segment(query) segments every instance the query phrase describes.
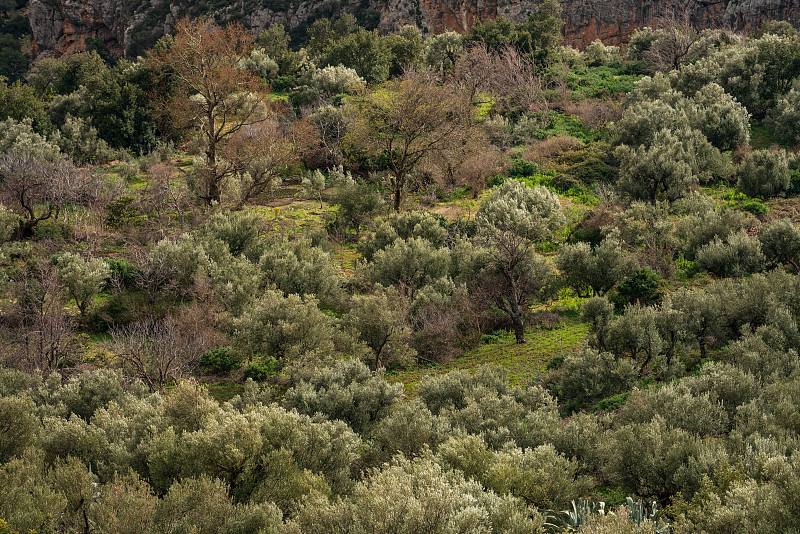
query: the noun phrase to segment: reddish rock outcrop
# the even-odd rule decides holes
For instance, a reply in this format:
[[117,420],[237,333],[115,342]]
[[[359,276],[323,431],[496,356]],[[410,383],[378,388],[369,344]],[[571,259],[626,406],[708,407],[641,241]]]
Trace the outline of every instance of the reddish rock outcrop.
[[[722,28],[738,31],[753,32],[765,19],[786,20],[800,27],[800,0],[562,0],[565,20],[565,37],[568,44],[581,48],[598,38],[607,44],[620,44],[626,42],[634,31],[645,26],[658,26],[669,16],[686,17],[697,28]],[[86,37],[100,37],[111,51],[120,54],[131,51],[131,33],[148,24],[168,29],[179,14],[192,5],[186,0],[31,0],[29,12],[35,53],[51,52],[57,56],[83,49]],[[387,31],[408,24],[419,24],[433,34],[449,30],[465,32],[478,20],[489,20],[501,15],[515,21],[525,21],[541,0],[370,0],[371,6],[381,14],[380,28]],[[256,31],[270,23],[279,22],[290,28],[306,23],[313,18],[320,8],[320,2],[305,0],[300,2],[284,3],[286,10],[274,11],[262,3],[246,8],[240,19]],[[230,6],[220,9],[215,15],[225,19],[228,12],[247,4],[232,0]],[[167,14],[163,17],[148,17],[148,13],[154,9]],[[354,8],[359,4],[354,0],[352,6],[345,2],[343,9]]]

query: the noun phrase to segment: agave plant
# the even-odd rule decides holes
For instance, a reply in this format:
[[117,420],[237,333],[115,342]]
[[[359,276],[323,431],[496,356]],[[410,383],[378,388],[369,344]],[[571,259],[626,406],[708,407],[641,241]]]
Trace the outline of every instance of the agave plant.
[[549,528],[554,532],[566,532],[574,530],[588,522],[591,517],[596,514],[601,515],[605,515],[605,504],[603,501],[595,503],[590,500],[581,498],[577,501],[572,500],[570,509],[557,512],[550,510],[546,512],[546,519],[545,526]]
[[648,507],[641,499],[635,501],[630,497],[625,498],[630,512],[630,521],[636,523],[637,526],[641,524],[643,520],[650,520],[656,527],[656,531],[660,534],[669,534],[669,521],[662,517],[656,501],[652,501]]

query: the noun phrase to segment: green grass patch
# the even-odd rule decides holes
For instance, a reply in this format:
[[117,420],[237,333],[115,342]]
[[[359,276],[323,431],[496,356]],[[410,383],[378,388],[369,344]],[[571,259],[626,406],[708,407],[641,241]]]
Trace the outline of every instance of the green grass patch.
[[627,93],[633,90],[635,82],[643,77],[638,74],[625,74],[619,69],[609,66],[599,66],[595,67],[581,66],[570,70],[566,77],[568,87],[578,96],[597,98],[607,97],[617,93]]
[[436,366],[411,368],[388,374],[386,378],[390,383],[403,383],[407,394],[413,395],[419,382],[427,377],[441,375],[453,370],[471,370],[488,364],[501,366],[508,369],[511,385],[524,385],[536,381],[544,375],[548,364],[554,356],[578,351],[588,334],[588,326],[577,319],[567,317],[552,329],[537,327],[526,329],[526,343],[521,345],[516,344],[513,332],[496,332],[491,335],[490,343],[484,343],[451,362]]
[[239,383],[229,382],[216,382],[207,384],[209,394],[212,398],[220,403],[227,402],[244,391],[244,385]]
[[750,197],[736,188],[722,183],[716,184],[718,185],[702,187],[702,191],[709,197],[715,200],[721,208],[726,208],[731,207],[743,211],[748,212],[756,216],[760,216],[768,214],[770,210],[769,205],[760,199]]
[[319,201],[313,200],[296,200],[280,206],[253,206],[247,209],[262,216],[267,225],[269,234],[277,236],[288,236],[292,237],[305,235],[310,231],[325,227],[327,216],[335,212],[335,208],[328,204],[324,203],[321,209]]
[[756,149],[766,149],[776,145],[786,148],[791,148],[787,145],[779,138],[760,120],[752,119],[750,129],[750,145]]

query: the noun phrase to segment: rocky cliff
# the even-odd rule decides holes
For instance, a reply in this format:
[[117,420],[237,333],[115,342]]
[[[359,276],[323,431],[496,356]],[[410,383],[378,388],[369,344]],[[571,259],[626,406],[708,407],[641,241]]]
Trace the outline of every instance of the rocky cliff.
[[[295,0],[31,0],[29,12],[35,53],[66,54],[83,49],[86,38],[100,38],[109,50],[118,54],[134,54],[148,47],[180,17],[212,13],[220,20],[238,20],[247,26],[257,30],[271,23],[282,23],[288,28],[300,29],[319,16],[336,16],[346,11],[366,11],[378,18],[378,27],[387,31],[405,24],[416,24],[430,32],[438,33],[447,30],[466,31],[477,21],[502,16],[517,21],[524,21],[540,0],[362,0],[351,3],[334,0],[319,1]],[[722,28],[740,31],[754,31],[765,19],[787,20],[796,26],[800,25],[800,0],[562,0],[566,22],[565,33],[567,43],[580,48],[599,38],[607,44],[623,44],[637,28],[657,25],[670,16],[686,17],[696,28]]]

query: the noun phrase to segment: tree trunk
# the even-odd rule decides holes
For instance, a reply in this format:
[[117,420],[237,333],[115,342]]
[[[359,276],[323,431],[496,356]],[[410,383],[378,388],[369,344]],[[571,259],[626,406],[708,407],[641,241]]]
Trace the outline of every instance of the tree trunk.
[[206,151],[207,163],[206,188],[204,200],[209,205],[215,202],[219,203],[221,199],[221,195],[216,158],[216,146],[217,140],[214,134],[216,126],[215,125],[214,108],[210,108],[207,113],[208,125],[207,139],[208,145]]
[[33,237],[35,227],[39,220],[28,220],[20,221],[19,225],[14,231],[11,238],[12,241],[21,241]]
[[393,193],[394,205],[394,210],[399,213],[400,212],[401,202],[401,190],[397,187]]
[[526,343],[524,325],[521,315],[517,313],[511,316],[515,336],[517,344],[522,344]]

